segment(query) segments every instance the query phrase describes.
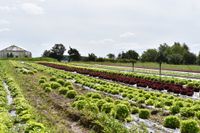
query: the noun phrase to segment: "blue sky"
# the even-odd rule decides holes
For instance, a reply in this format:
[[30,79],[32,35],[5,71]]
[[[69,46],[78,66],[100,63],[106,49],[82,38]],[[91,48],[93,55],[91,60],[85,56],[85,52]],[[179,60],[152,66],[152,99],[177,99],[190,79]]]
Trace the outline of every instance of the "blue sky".
[[140,53],[149,48],[156,48],[160,44],[165,42],[171,44],[175,41],[188,44],[192,52],[197,53],[200,51],[200,1],[196,0],[126,0],[0,0],[0,50],[10,45],[14,44],[24,48],[32,52],[34,57],[40,56],[45,49],[49,49],[56,43],[61,43],[65,45],[67,49],[70,46],[78,49],[83,56],[93,52],[98,56],[106,56],[107,53],[118,53],[129,49],[133,49]]

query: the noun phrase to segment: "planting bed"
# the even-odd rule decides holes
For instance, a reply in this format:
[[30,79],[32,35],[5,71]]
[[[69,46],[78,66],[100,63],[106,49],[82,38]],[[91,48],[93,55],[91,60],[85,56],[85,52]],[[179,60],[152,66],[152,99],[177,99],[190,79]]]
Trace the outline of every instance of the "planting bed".
[[[148,104],[148,106],[154,108],[148,108],[151,112],[155,112],[156,111],[151,109],[161,109],[160,113],[156,114],[157,117],[164,117],[168,118],[168,116],[176,114],[179,118],[177,119],[183,120],[186,118],[193,118],[193,117],[198,121],[194,115],[189,116],[184,114],[184,113],[190,111],[195,112],[192,114],[196,114],[198,111],[198,106],[199,102],[198,100],[194,101],[190,99],[180,98],[182,97],[176,97],[169,94],[165,94],[157,92],[150,92],[136,89],[115,83],[102,80],[86,76],[80,75],[76,73],[64,73],[61,71],[56,71],[56,73],[54,69],[47,68],[43,68],[42,71],[50,71],[48,72],[54,75],[72,80],[72,78],[75,82],[94,89],[101,92],[105,92],[106,94],[119,96],[118,97],[118,98],[122,98],[131,101],[135,101],[136,105],[132,102],[130,103],[139,108],[146,108]],[[163,118],[162,119],[159,123],[161,124],[165,122]],[[173,110],[177,108],[177,112]],[[150,119],[155,120],[154,118],[150,118]],[[168,112],[164,110],[168,110],[170,112]],[[179,127],[178,125],[177,128]],[[180,130],[175,130],[178,131]]]
[[43,123],[37,122],[40,121],[36,118],[36,114],[34,114],[34,109],[29,104],[24,97],[21,90],[12,78],[12,77],[8,75],[5,71],[5,67],[7,66],[3,66],[0,61],[1,70],[0,71],[0,78],[1,76],[0,83],[0,88],[1,92],[0,94],[1,98],[1,102],[0,113],[1,113],[0,118],[1,123],[0,126],[0,132],[4,133],[17,132],[39,132],[43,133],[47,131],[45,125],[41,124]]
[[[194,85],[192,82],[184,80],[178,80],[176,84],[175,81],[176,80],[164,80],[160,81],[156,78],[151,79],[151,77],[145,77],[134,75],[126,75],[122,73],[118,73],[106,71],[100,71],[93,69],[89,69],[76,67],[63,65],[59,64],[47,63],[40,63],[40,64],[63,70],[74,72],[74,71],[79,73],[102,78],[111,80],[124,83],[130,84],[132,85],[137,84],[137,86],[142,87],[148,87],[157,90],[166,90],[170,92],[175,92],[173,93],[179,94],[191,96],[193,95],[195,91],[198,92],[199,92],[199,82],[195,82]],[[188,86],[183,86],[186,85]]]
[[[150,132],[155,133],[199,133],[200,113],[200,99],[193,100],[188,92],[193,93],[198,89],[197,85],[192,87],[188,85],[193,81],[173,80],[169,83],[169,79],[165,79],[160,82],[157,77],[141,77],[141,75],[134,75],[127,73],[121,73],[110,71],[102,71],[95,69],[76,67],[69,65],[65,65],[58,63],[54,64],[46,62],[41,65],[36,63],[13,61],[0,61],[1,69],[0,90],[3,102],[4,108],[0,108],[9,116],[7,120],[11,122],[11,124],[4,123],[7,121],[1,123],[4,130],[10,132],[10,129],[14,129],[18,132],[26,130],[41,130],[38,132],[51,133],[57,132],[68,133],[87,133],[91,132],[104,133],[146,133]],[[182,94],[184,89],[186,90],[185,97],[173,94]],[[35,125],[30,129],[30,120]],[[180,91],[170,91],[171,87]],[[153,85],[157,85],[160,86],[155,89]],[[21,107],[25,108],[22,112],[20,111]],[[162,88],[165,86],[170,87],[168,88]],[[151,89],[146,86],[148,86],[154,89]]]

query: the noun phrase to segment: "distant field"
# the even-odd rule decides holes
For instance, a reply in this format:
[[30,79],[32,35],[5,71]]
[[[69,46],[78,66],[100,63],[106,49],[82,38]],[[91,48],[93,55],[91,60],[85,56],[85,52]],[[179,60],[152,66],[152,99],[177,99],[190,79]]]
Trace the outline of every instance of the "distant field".
[[[191,71],[200,72],[200,66],[196,65],[175,65],[167,64],[163,64],[162,67],[162,69],[172,70],[187,71]],[[137,62],[135,65],[135,67],[140,67],[144,68],[157,69],[159,68],[159,65],[156,63],[147,62],[143,63],[141,62]],[[119,63],[103,62],[83,62],[81,63],[94,64],[108,65],[119,66],[125,66],[130,67],[133,65],[130,63]]]

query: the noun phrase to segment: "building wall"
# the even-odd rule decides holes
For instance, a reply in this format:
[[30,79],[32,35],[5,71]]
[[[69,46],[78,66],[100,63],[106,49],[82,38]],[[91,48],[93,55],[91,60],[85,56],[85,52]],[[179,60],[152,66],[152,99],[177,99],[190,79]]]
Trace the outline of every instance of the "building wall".
[[31,57],[32,56],[30,52],[24,51],[0,51],[0,58],[7,58],[7,55],[12,53],[15,58],[20,58],[27,57]]

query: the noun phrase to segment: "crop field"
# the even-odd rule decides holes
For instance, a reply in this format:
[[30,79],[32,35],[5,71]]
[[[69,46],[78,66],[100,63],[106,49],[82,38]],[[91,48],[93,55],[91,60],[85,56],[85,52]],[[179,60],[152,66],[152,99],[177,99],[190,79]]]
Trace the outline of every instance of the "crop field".
[[[190,80],[193,78],[200,78],[199,74],[184,75],[184,73],[178,72],[165,71],[161,80],[156,71],[150,71],[140,70],[142,72],[131,72],[131,68],[119,67],[105,65],[98,65],[83,63],[65,63],[45,61],[40,61],[36,62],[30,61],[0,60],[0,133],[90,133],[200,133],[200,80]],[[166,75],[174,75],[172,77]]]

